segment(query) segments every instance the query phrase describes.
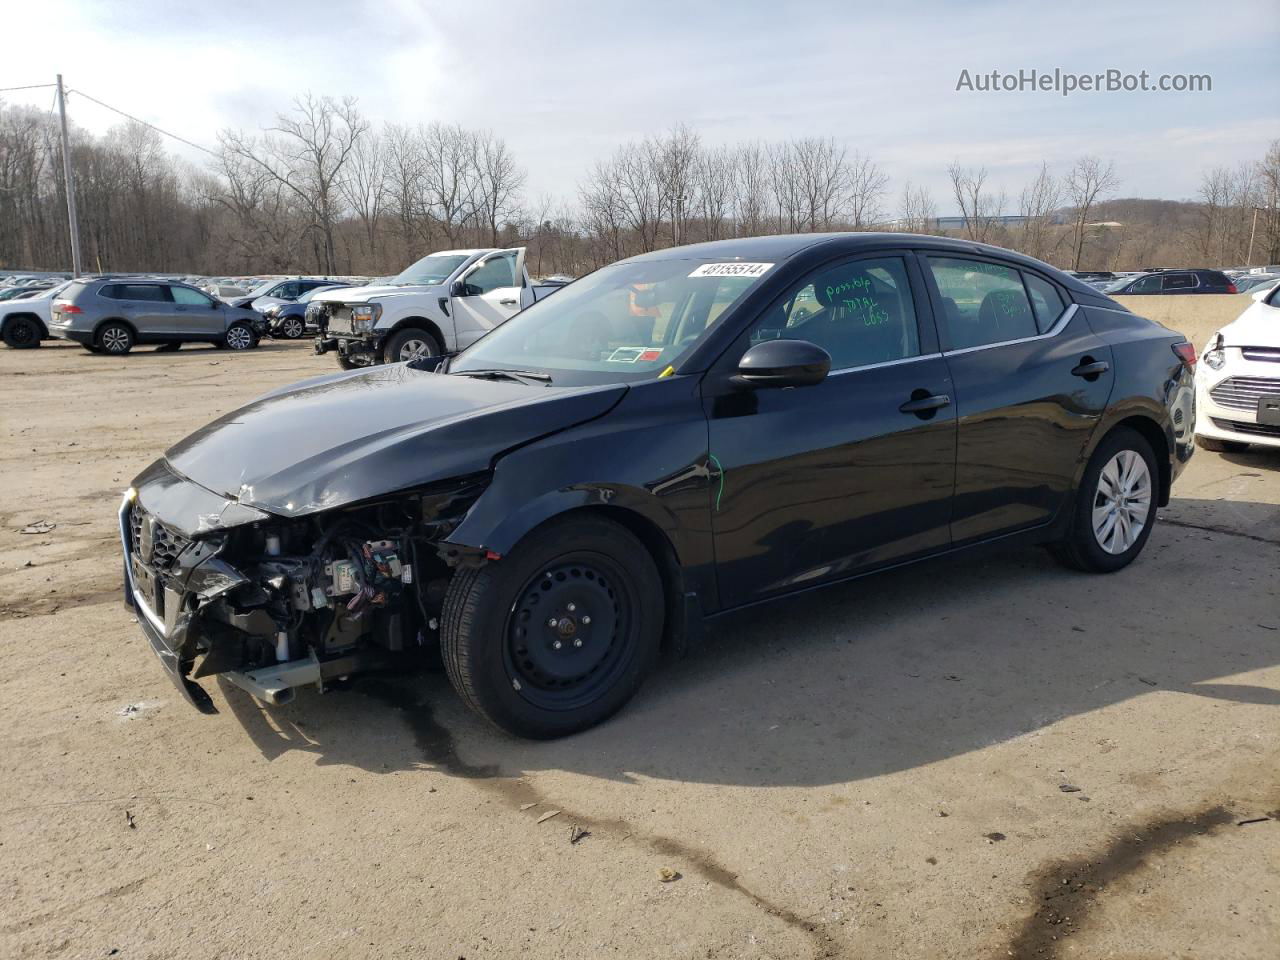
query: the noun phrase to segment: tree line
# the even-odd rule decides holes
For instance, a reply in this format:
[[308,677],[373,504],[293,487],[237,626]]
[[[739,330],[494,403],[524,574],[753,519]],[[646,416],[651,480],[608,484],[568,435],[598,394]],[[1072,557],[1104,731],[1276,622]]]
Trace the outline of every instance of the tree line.
[[[681,243],[774,233],[846,230],[889,230],[950,235],[1009,247],[1069,269],[1138,269],[1146,266],[1231,265],[1280,262],[1280,139],[1256,162],[1204,170],[1197,198],[1183,202],[1116,199],[1121,185],[1112,162],[1084,155],[1059,170],[1047,163],[1015,194],[994,185],[986,167],[950,164],[949,192],[939,200],[924,186],[908,181],[897,188],[875,159],[826,136],[708,146],[687,124],[623,145],[589,166],[573,197],[526,196],[526,173],[503,140],[491,132],[445,123],[372,125],[353,99],[307,95],[259,134],[224,129],[208,162],[199,167],[171,155],[154,129],[130,121],[99,137],[73,130],[72,157],[85,269],[219,274],[302,273],[377,275],[392,273],[430,251],[451,247],[525,245],[533,273],[583,273],[619,258]],[[37,109],[0,105],[0,266],[64,269],[70,258],[65,226],[65,189],[55,121]],[[940,202],[960,215],[939,220]]]

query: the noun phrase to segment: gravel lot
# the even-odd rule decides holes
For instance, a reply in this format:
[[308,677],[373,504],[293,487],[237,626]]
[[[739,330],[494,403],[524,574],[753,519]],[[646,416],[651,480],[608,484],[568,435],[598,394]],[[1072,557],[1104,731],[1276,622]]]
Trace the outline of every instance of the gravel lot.
[[[375,677],[268,712],[237,690],[210,686],[221,713],[203,717],[179,699],[120,602],[115,514],[121,488],[171,441],[273,386],[337,368],[302,345],[269,344],[244,356],[202,348],[108,359],[64,344],[0,353],[4,390],[0,549],[0,957],[477,957],[1275,958],[1280,929],[1280,453],[1196,454],[1140,561],[1120,574],[1100,578],[1061,570],[1039,549],[996,552],[920,565],[724,621],[690,659],[665,665],[628,710],[602,728],[561,742],[534,745],[500,738],[464,711],[441,674]],[[1248,299],[1182,297],[1171,321],[1199,343]]]

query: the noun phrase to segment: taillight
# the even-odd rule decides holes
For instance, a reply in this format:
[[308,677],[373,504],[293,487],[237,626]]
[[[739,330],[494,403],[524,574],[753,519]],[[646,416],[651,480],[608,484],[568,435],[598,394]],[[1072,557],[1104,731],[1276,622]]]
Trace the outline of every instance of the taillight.
[[1234,283],[1229,281],[1226,292],[1229,294],[1234,294],[1238,293],[1238,289]]
[[55,305],[57,310],[62,313],[71,314],[79,314],[83,313],[83,309],[73,304],[65,302],[61,302]]
[[1197,360],[1197,353],[1195,347],[1190,342],[1184,342],[1173,344],[1172,349],[1175,354],[1187,369],[1193,371]]

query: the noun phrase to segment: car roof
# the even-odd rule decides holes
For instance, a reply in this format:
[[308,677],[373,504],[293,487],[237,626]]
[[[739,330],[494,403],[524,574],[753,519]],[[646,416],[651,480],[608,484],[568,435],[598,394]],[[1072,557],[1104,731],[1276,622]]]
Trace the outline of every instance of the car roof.
[[680,259],[711,259],[778,262],[817,248],[836,254],[905,246],[942,252],[996,257],[1048,273],[1065,286],[1082,293],[1096,295],[1096,290],[1075,277],[1051,265],[1008,249],[969,240],[899,232],[842,232],[838,233],[810,233],[728,239],[665,249],[639,255],[620,262],[628,263]]

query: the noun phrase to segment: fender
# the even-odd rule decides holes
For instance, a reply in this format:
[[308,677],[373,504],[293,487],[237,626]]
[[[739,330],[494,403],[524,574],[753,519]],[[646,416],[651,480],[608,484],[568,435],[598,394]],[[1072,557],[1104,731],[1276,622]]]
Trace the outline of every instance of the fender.
[[[688,591],[698,593],[705,610],[714,610],[716,600],[711,522],[712,495],[718,475],[710,463],[706,419],[700,404],[697,377],[677,377],[633,386],[612,410],[596,419],[507,452],[496,460],[491,483],[445,542],[504,556],[541,523],[569,511],[592,508],[619,511],[662,535],[671,546]],[[672,462],[683,465],[672,471]]]

